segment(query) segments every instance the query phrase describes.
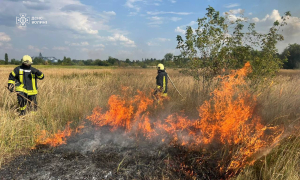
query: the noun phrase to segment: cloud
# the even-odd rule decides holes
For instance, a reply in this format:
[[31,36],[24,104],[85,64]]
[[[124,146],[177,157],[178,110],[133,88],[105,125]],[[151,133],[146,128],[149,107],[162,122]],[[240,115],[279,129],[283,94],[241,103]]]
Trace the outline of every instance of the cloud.
[[99,47],[104,48],[106,46],[102,44],[97,44],[92,47]]
[[115,36],[109,36],[104,39],[108,39],[106,40],[113,42],[120,42],[120,44],[126,47],[136,47],[135,42],[133,41],[121,34],[116,33],[116,34],[113,35]]
[[171,39],[163,38],[156,38],[158,41],[163,42],[171,41]]
[[137,12],[140,11],[140,7],[135,4],[137,2],[143,1],[141,0],[127,0],[125,4],[126,7],[133,9],[135,9]]
[[31,45],[28,45],[28,49],[36,52],[42,52],[41,49],[38,48]]
[[176,17],[172,17],[171,20],[172,21],[176,22],[182,19],[183,18]]
[[154,12],[152,11],[148,11],[147,14],[150,15],[156,15],[165,14],[169,14],[184,15],[189,15],[193,13],[188,12],[173,12],[159,11]]
[[148,42],[147,43],[148,46],[161,46],[161,43],[167,42],[172,40],[171,39],[165,38],[155,38],[153,39]]
[[176,27],[175,32],[177,32],[184,35],[186,32],[185,30],[180,27]]
[[87,7],[85,5],[79,4],[69,4],[61,8],[61,11],[79,11],[83,12],[87,11]]
[[[299,17],[292,16],[286,20],[287,24],[287,25],[279,28],[284,31],[282,31],[278,32],[284,36],[284,41],[279,42],[277,46],[280,52],[290,44],[297,43],[300,41],[300,19]],[[256,23],[256,28],[259,32],[266,33],[276,20],[280,22],[282,21],[281,16],[278,10],[274,9],[270,14],[266,14],[264,18],[260,19],[257,17],[251,19],[252,21]]]
[[[191,22],[185,25],[180,26],[176,27],[175,32],[180,33],[180,34],[185,35],[186,31],[186,30],[182,28],[186,28],[187,26],[191,26],[191,27],[198,24],[199,23],[195,21],[191,21]],[[193,31],[196,31],[193,29],[192,27]]]
[[168,0],[172,3],[176,3],[176,0]]
[[11,39],[9,35],[8,35],[4,32],[0,32],[0,41],[5,42],[9,42]]
[[117,14],[113,11],[103,11],[104,14],[111,16],[115,16]]
[[151,27],[159,27],[159,25],[163,24],[163,18],[162,17],[154,16],[152,17],[147,18],[151,21],[147,24]]
[[65,45],[66,44],[70,46],[88,46],[89,44],[87,41],[83,42],[75,43],[71,43],[67,41],[65,41]]
[[232,4],[228,4],[223,7],[227,8],[231,8],[240,6],[240,4],[236,3]]
[[22,1],[23,4],[26,8],[36,10],[47,10],[51,9],[51,5],[48,1],[48,3],[42,3],[39,1],[35,2],[31,1]]
[[247,20],[246,19],[246,18],[239,16],[243,14],[244,14],[244,10],[242,9],[234,9],[230,10],[227,12],[225,12],[222,14],[226,16],[224,17],[226,17],[231,21],[233,22],[239,19],[243,21]]
[[65,47],[61,46],[57,47],[55,46],[51,49],[61,51],[69,51],[70,50],[69,47]]
[[247,14],[251,15],[254,13],[251,12]]

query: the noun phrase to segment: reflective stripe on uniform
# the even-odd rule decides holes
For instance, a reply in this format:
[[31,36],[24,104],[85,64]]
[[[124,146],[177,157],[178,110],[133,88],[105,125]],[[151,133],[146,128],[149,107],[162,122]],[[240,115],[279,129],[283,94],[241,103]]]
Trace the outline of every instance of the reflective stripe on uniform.
[[[23,69],[20,69],[19,72],[19,79],[22,84],[23,84],[23,73]],[[24,86],[25,85],[23,85],[23,86]]]
[[27,105],[23,106],[25,107],[20,107],[20,110],[25,110]]
[[35,74],[32,74],[32,83],[33,91],[36,91],[36,87],[35,78]]
[[8,83],[15,84],[15,81],[11,80],[9,80]]
[[15,78],[16,75],[14,71],[12,71],[11,73]]
[[37,76],[37,78],[43,78],[44,74],[39,75],[41,76]]
[[165,92],[166,84],[166,82],[165,77],[167,76],[163,76],[163,92]]
[[23,75],[24,77],[24,71],[26,72],[30,72],[30,70],[26,70],[20,69],[19,72],[19,78],[21,85],[16,87],[16,91],[18,92],[22,92],[27,94],[28,95],[34,95],[38,94],[38,92],[36,88],[35,78],[35,74],[32,74],[32,84],[33,90],[28,90],[24,88]]

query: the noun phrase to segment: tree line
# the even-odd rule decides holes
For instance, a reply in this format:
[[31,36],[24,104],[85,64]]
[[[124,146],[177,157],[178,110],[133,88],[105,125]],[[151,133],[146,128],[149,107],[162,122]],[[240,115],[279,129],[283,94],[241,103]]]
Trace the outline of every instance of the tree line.
[[[33,58],[33,64],[38,65],[66,65],[89,66],[122,66],[120,67],[133,66],[146,68],[149,66],[155,66],[159,63],[163,63],[168,67],[185,67],[191,60],[188,58],[184,58],[183,55],[175,56],[171,53],[167,53],[162,59],[151,58],[147,58],[140,60],[131,60],[128,58],[124,60],[120,60],[116,58],[110,57],[106,60],[102,60],[98,59],[94,60],[73,60],[69,57],[65,57],[61,60],[58,60],[58,62],[54,63],[50,61],[46,61],[41,58],[37,57]],[[280,55],[277,52],[277,58],[278,56],[283,62],[286,56],[287,60],[283,65],[283,69],[300,69],[300,44],[294,43],[296,44],[289,44]],[[8,64],[19,65],[21,64],[21,60],[11,59],[9,63],[9,61],[7,52],[5,55],[4,60],[0,60],[0,65],[4,65]],[[263,52],[256,50],[252,50],[251,54],[255,54],[257,55]],[[233,51],[233,56],[235,53]]]

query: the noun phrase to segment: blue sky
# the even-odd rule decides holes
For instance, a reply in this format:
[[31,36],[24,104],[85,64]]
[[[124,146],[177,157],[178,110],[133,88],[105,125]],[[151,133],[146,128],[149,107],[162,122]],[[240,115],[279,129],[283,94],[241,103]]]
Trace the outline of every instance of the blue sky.
[[[259,32],[266,32],[275,20],[279,19],[287,11],[291,11],[292,17],[288,20],[288,24],[284,30],[285,41],[278,44],[279,53],[290,43],[300,43],[300,0],[242,0],[238,1],[234,0],[112,0],[108,1],[98,0],[35,0],[28,1],[16,0],[0,0],[0,59],[4,59],[4,54],[8,53],[10,59],[13,58],[20,59],[23,55],[28,54],[35,57],[40,51],[45,56],[54,56],[61,59],[65,56],[75,59],[107,59],[109,55],[124,60],[127,58],[134,60],[145,58],[154,58],[161,59],[166,53],[181,54],[176,48],[176,35],[183,35],[185,29],[188,24],[195,28],[197,27],[196,20],[204,16],[209,5],[222,13],[230,11],[233,12],[231,18],[235,19],[238,15],[238,13],[243,11],[249,22],[256,22]],[[26,17],[41,17],[47,21],[47,25],[41,25],[27,24],[25,28],[16,23],[16,17],[20,17],[19,13],[26,13]]]

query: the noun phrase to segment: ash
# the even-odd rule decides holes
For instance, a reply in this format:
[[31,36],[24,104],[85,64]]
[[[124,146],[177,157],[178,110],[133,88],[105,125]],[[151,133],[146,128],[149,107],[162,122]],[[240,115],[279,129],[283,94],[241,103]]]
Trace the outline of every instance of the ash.
[[27,180],[36,179],[43,180],[88,179],[92,180],[105,179],[115,179],[119,180],[136,179],[219,179],[224,178],[219,173],[217,161],[213,161],[211,155],[199,150],[192,152],[180,146],[172,145],[156,141],[150,141],[143,139],[137,140],[138,135],[134,138],[124,135],[124,133],[115,131],[111,132],[106,126],[99,129],[92,127],[84,129],[82,133],[72,137],[68,140],[67,144],[53,148],[43,145],[37,145],[35,150],[32,150],[28,155],[20,156],[16,158],[8,164],[4,165],[0,171],[0,179],[7,180],[14,179]]

